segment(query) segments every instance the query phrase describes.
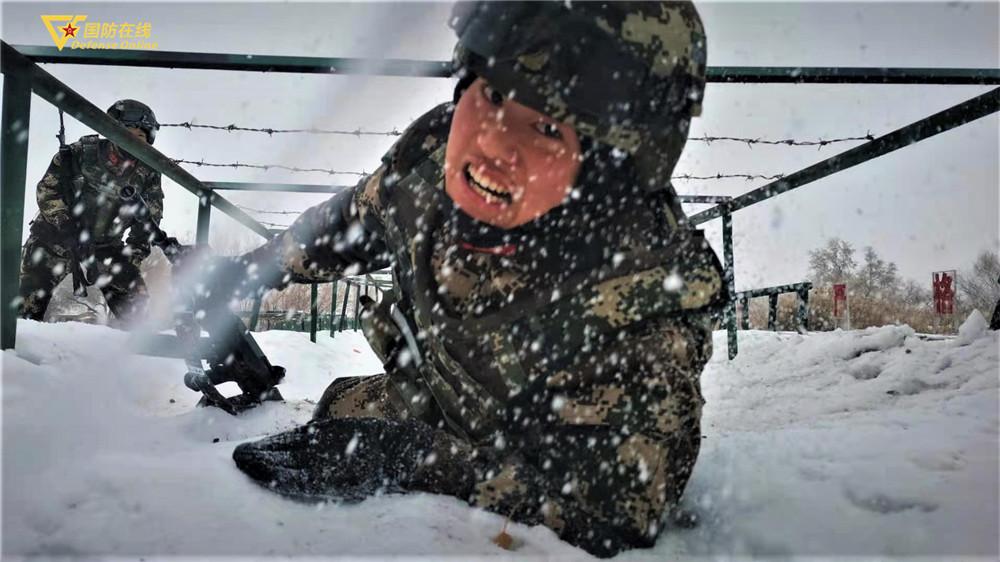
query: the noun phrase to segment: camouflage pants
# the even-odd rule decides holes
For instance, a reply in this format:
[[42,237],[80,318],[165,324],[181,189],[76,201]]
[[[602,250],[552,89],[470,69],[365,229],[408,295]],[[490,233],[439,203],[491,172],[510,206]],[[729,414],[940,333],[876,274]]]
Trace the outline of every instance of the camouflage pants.
[[[691,386],[678,385],[670,411],[673,428],[669,433],[628,433],[628,429],[607,425],[559,425],[546,428],[543,435],[479,448],[450,433],[436,417],[415,421],[387,375],[338,379],[329,386],[317,407],[314,419],[347,421],[364,417],[368,423],[348,429],[361,442],[378,445],[380,456],[389,459],[407,455],[414,442],[426,442],[411,472],[400,477],[401,489],[452,495],[525,524],[544,524],[568,542],[599,556],[611,556],[628,548],[653,546],[665,514],[677,505],[697,457],[700,441],[700,413],[702,401],[696,382]],[[695,382],[704,362],[699,361],[693,374]],[[345,473],[354,470],[344,465]]]
[[[20,270],[20,317],[39,321],[43,319],[54,290],[70,272],[69,253],[61,241],[48,238],[33,231],[29,236],[23,248]],[[95,255],[98,265],[97,285],[103,294],[111,311],[121,324],[145,314],[148,299],[147,289],[137,266],[131,263],[128,257],[122,255],[122,248],[119,244],[95,248]]]

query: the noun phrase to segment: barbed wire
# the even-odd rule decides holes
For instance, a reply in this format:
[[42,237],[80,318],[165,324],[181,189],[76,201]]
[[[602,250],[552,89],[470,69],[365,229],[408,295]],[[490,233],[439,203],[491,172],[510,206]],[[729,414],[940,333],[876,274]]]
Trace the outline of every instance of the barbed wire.
[[325,173],[331,175],[353,175],[361,177],[368,176],[367,172],[361,171],[340,171],[323,168],[302,168],[277,164],[248,164],[236,162],[237,163],[217,163],[179,159],[172,159],[173,162],[180,164],[190,164],[203,167],[250,168],[264,170],[278,169],[293,172],[310,172]]
[[749,138],[726,136],[710,136],[706,134],[701,137],[688,137],[690,141],[704,142],[708,144],[719,141],[729,141],[747,144],[751,149],[754,144],[773,145],[798,146],[816,146],[819,148],[832,144],[848,142],[871,141],[875,140],[874,135],[869,131],[863,136],[856,136],[827,139],[809,140],[801,141],[793,139],[777,139]]
[[[161,127],[176,127],[191,130],[196,128],[232,132],[236,131],[261,133],[269,135],[295,133],[299,134],[336,135],[353,136],[359,138],[363,136],[399,136],[403,133],[394,127],[391,131],[367,131],[360,128],[352,130],[310,128],[288,129],[265,127],[249,127],[232,124],[226,125],[196,124],[188,122],[160,124]],[[753,145],[800,146],[806,147],[815,146],[820,148],[833,144],[848,142],[873,141],[875,138],[870,131],[862,136],[851,136],[828,139],[820,138],[816,140],[778,139],[769,139],[757,137],[715,136],[705,134],[699,137],[689,137],[689,141],[702,142],[709,144],[716,142],[735,142],[748,145],[751,149]]]
[[219,130],[229,132],[237,131],[244,132],[255,132],[264,133],[268,135],[294,133],[323,135],[346,135],[358,137],[365,136],[399,136],[403,133],[395,128],[390,131],[366,131],[359,128],[354,130],[325,129],[313,128],[296,129],[260,128],[239,126],[234,124],[224,125],[196,124],[188,122],[170,123],[160,124],[160,128],[169,127],[185,128],[189,130],[197,128],[202,129]]
[[[303,168],[274,164],[217,163],[213,163],[201,161],[194,161],[179,159],[172,159],[176,163],[192,164],[197,166],[214,167],[245,168],[259,169],[263,170],[278,169],[294,172],[306,172],[325,173],[331,175],[354,175],[362,177],[366,176],[367,172],[347,171],[341,171],[323,168]],[[749,181],[760,179],[770,181],[783,178],[785,174],[777,174],[769,175],[738,173],[728,174],[719,173],[711,175],[699,176],[688,174],[675,175],[670,179],[677,180],[706,180],[743,179]]]
[[300,215],[303,211],[271,210],[265,210],[257,209],[240,205],[235,205],[239,208],[244,211],[262,214],[285,215]]
[[287,229],[291,225],[275,223],[266,221],[257,221],[266,227],[273,228],[279,228],[283,230]]
[[731,174],[725,174],[719,173],[714,175],[702,176],[697,176],[689,174],[683,174],[672,176],[671,180],[710,180],[733,179],[743,179],[747,181],[757,180],[757,179],[769,181],[777,180],[783,178],[784,174],[765,175],[757,174],[745,174],[741,173]]

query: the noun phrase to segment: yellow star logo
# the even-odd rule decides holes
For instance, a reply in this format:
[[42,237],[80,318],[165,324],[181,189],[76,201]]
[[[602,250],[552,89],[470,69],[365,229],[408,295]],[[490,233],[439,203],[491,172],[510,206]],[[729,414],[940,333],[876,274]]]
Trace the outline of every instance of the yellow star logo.
[[41,18],[50,34],[55,45],[61,51],[70,37],[76,38],[76,33],[79,28],[77,24],[87,19],[87,15],[42,15]]

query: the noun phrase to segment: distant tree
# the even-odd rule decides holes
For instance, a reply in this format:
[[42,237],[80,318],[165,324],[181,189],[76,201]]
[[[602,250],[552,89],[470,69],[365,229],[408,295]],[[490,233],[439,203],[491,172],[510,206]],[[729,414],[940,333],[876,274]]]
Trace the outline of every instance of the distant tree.
[[911,279],[903,280],[899,288],[899,300],[904,306],[911,307],[929,307],[932,301],[932,293],[927,287]]
[[990,318],[994,307],[1000,297],[1000,284],[997,279],[1000,275],[1000,259],[996,250],[986,250],[980,253],[970,269],[962,271],[959,275],[957,287],[959,297],[965,306],[978,309],[986,318]]
[[900,281],[898,275],[896,264],[882,259],[871,246],[866,246],[863,263],[854,275],[854,285],[853,290],[856,295],[866,298],[882,299],[894,296],[898,290]]
[[854,274],[856,263],[854,256],[855,250],[851,244],[838,238],[831,238],[824,247],[810,252],[809,257],[812,281],[816,285],[830,285],[836,283],[847,282]]

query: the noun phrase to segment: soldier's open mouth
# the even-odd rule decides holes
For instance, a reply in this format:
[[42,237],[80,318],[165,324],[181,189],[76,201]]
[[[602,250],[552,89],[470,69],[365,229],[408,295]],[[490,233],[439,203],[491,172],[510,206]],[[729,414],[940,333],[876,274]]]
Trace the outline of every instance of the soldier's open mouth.
[[465,178],[469,186],[470,186],[489,203],[509,205],[512,201],[511,193],[488,178],[474,172],[470,164],[467,164],[464,171]]

